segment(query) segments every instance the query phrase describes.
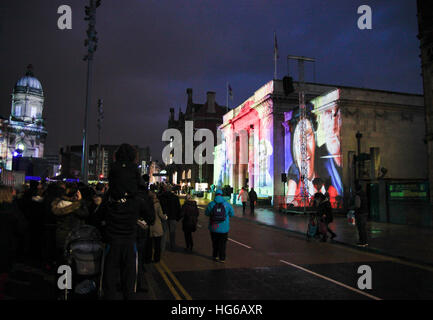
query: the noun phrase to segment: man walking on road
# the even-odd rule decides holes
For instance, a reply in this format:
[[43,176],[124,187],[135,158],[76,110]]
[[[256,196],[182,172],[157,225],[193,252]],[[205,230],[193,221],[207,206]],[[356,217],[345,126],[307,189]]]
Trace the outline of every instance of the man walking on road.
[[358,230],[359,237],[359,241],[357,245],[361,247],[365,247],[368,246],[367,235],[367,219],[368,213],[367,211],[366,200],[361,186],[358,182],[356,185],[356,192],[354,201],[355,213],[355,219]]
[[210,203],[206,208],[205,215],[210,217],[209,222],[209,228],[211,236],[213,251],[213,256],[214,260],[219,262],[224,263],[226,258],[226,245],[228,237],[228,233],[230,228],[229,223],[229,219],[234,215],[234,211],[232,206],[224,199],[222,190],[218,189],[216,192],[215,200]]
[[253,215],[254,215],[254,211],[256,203],[257,203],[257,198],[258,200],[257,194],[254,189],[255,188],[251,188],[250,192],[249,193],[250,208],[251,210],[250,214]]
[[248,193],[246,189],[246,187],[243,187],[240,192],[238,196],[238,201],[240,198],[242,203],[243,209],[243,215],[245,215],[247,200],[248,202]]

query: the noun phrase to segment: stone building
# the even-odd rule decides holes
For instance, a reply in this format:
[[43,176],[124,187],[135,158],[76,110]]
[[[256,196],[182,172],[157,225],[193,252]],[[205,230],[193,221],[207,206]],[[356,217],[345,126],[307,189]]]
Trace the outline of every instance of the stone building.
[[[106,179],[109,173],[109,169],[114,160],[114,155],[120,145],[101,145],[100,153],[98,153],[99,148],[97,144],[93,145],[89,145],[89,154],[88,179],[92,181]],[[66,146],[65,148],[61,148],[60,152],[61,164],[61,175],[65,178],[76,178],[80,177],[81,168],[82,146],[80,145],[76,145],[74,146]],[[149,169],[152,163],[152,159],[149,147],[140,148],[139,146],[134,146],[138,152],[138,165],[142,175],[149,172]]]
[[44,146],[47,135],[43,117],[44,97],[42,86],[39,80],[34,77],[32,65],[28,65],[26,74],[17,81],[12,93],[11,109],[11,113],[8,119],[0,118],[0,154],[2,167],[12,171],[13,167],[14,159],[21,160],[17,158],[30,159],[42,159],[44,155]]
[[[317,191],[312,183],[315,178],[321,178],[325,183],[323,192],[329,192],[333,207],[340,207],[347,203],[356,178],[371,181],[380,178],[407,179],[425,179],[427,175],[427,162],[425,145],[423,139],[425,134],[423,96],[419,95],[369,89],[308,83],[305,84],[307,116],[304,125],[306,136],[307,183],[305,187],[300,174],[300,130],[301,126],[298,103],[298,83],[294,83],[294,93],[286,94],[281,80],[273,80],[264,85],[242,104],[225,115],[223,124],[219,127],[223,133],[222,143],[216,147],[215,170],[215,184],[222,186],[227,185],[234,187],[235,191],[244,186],[254,187],[260,197],[271,197],[274,206],[305,206],[300,193],[302,187],[307,190],[310,197]],[[354,155],[358,155],[358,142],[356,136],[358,132],[362,134],[360,141],[360,152],[366,156],[355,164],[360,167],[355,171]]]
[[[210,130],[215,138],[214,144],[216,141],[216,136],[217,128],[222,122],[222,116],[226,113],[227,108],[218,104],[215,98],[215,92],[207,92],[207,99],[205,103],[199,104],[193,102],[193,89],[187,88],[187,104],[185,113],[180,110],[177,119],[175,119],[175,110],[171,107],[168,125],[168,129],[178,129],[182,134],[183,141],[185,141],[185,121],[193,121],[193,133],[200,129],[206,129]],[[185,157],[185,143],[182,144],[182,164],[173,163],[173,159],[163,159],[167,166],[167,170],[169,173],[171,182],[177,184],[188,185],[196,189],[196,183],[202,183],[206,186],[210,186],[213,181],[213,164],[206,164],[200,165],[194,162],[193,164],[186,164]],[[201,143],[199,142],[194,142],[194,147]]]
[[429,160],[430,203],[433,203],[433,4],[431,1],[417,0],[418,16],[418,25],[419,29],[418,37],[420,41],[421,61],[423,80],[424,94],[425,112],[426,140]]

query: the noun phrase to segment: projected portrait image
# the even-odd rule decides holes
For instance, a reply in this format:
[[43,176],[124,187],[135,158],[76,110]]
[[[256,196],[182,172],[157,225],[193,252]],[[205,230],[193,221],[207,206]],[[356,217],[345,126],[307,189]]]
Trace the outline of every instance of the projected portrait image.
[[[319,112],[315,112],[314,105],[309,104],[307,108],[307,118],[301,122],[299,119],[299,112],[289,119],[288,118],[286,134],[291,136],[287,140],[286,147],[291,148],[291,157],[286,157],[287,179],[287,184],[286,203],[295,206],[312,206],[312,198],[316,192],[321,192],[329,197],[331,204],[334,208],[340,206],[343,193],[343,188],[341,180],[341,170],[342,166],[340,140],[341,120],[339,108],[336,106]],[[305,200],[301,192],[304,188],[304,183],[301,172],[302,159],[301,144],[302,138],[301,131],[302,124],[304,124],[306,148],[305,166],[306,170],[305,188],[307,196]],[[314,183],[321,180],[322,184]]]

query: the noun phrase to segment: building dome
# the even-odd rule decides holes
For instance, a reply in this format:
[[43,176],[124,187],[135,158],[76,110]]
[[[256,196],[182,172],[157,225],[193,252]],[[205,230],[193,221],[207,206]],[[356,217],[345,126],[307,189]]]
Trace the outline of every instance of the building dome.
[[27,71],[25,75],[26,76],[24,76],[18,80],[14,88],[14,93],[27,93],[25,92],[33,93],[41,95],[43,95],[43,91],[42,86],[40,82],[37,78],[34,77],[33,73],[33,69],[32,65],[27,66]]

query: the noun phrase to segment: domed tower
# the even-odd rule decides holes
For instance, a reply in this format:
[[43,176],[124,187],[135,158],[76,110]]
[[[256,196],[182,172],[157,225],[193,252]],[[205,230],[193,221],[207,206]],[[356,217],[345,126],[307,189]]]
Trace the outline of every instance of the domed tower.
[[44,99],[42,87],[40,81],[34,77],[32,65],[28,65],[26,75],[19,79],[14,88],[12,96],[12,101],[11,120],[23,121],[26,122],[35,122],[38,120],[42,120],[42,116]]
[[5,141],[7,145],[6,168],[12,170],[13,159],[18,157],[29,158],[43,158],[45,140],[47,135],[47,132],[44,126],[42,115],[43,111],[44,97],[41,82],[34,76],[32,65],[28,65],[26,74],[17,81],[12,94],[12,101],[11,114],[7,126],[7,140]]

